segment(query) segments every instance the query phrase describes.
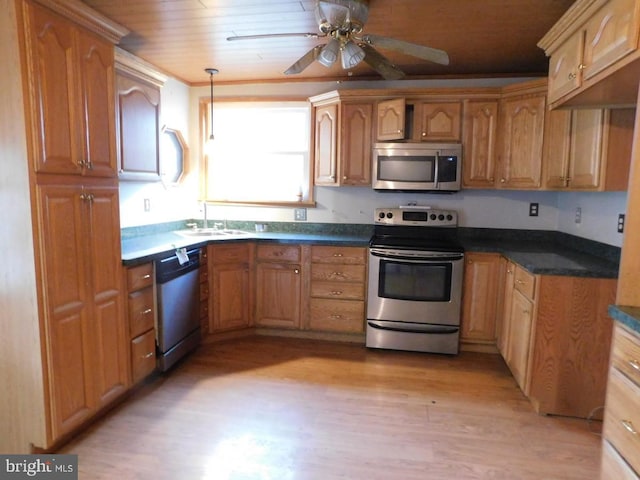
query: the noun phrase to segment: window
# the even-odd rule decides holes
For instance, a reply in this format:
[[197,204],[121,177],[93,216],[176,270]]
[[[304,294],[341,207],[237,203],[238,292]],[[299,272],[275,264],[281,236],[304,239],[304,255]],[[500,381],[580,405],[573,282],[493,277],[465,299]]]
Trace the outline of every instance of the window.
[[301,203],[308,204],[312,203],[311,175],[309,147],[310,143],[310,105],[306,102],[236,102],[214,101],[213,122],[214,141],[208,141],[210,131],[209,106],[208,100],[202,111],[206,120],[202,123],[204,131],[202,137],[207,143],[205,147],[204,187],[206,200],[214,202],[257,204],[278,204]]

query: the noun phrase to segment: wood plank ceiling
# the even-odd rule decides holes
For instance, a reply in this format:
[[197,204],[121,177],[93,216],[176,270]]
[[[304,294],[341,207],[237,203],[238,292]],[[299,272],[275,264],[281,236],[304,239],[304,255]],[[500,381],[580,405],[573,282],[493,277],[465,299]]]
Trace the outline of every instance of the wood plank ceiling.
[[[123,39],[120,46],[148,61],[175,77],[191,85],[208,83],[205,67],[219,68],[216,83],[262,81],[302,80],[375,79],[382,78],[363,62],[348,72],[343,70],[338,62],[329,69],[316,62],[299,75],[287,76],[282,72],[315,45],[325,43],[327,39],[292,38],[227,42],[226,37],[237,35],[301,32],[318,32],[314,11],[315,0],[84,0],[90,6],[128,28],[132,32]],[[405,72],[408,78],[426,78],[436,76],[538,75],[547,73],[548,62],[537,42],[571,5],[575,0],[370,0],[369,15],[364,31],[446,50],[450,57],[450,65],[444,66],[385,50],[379,50]]]

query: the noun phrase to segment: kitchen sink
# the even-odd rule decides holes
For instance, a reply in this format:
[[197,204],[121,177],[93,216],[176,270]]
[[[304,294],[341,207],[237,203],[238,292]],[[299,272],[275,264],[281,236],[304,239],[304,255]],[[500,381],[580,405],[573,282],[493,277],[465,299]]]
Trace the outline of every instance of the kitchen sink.
[[220,236],[241,235],[245,235],[248,233],[242,230],[228,229],[202,228],[193,228],[189,229],[175,231],[176,234],[187,237],[211,237]]

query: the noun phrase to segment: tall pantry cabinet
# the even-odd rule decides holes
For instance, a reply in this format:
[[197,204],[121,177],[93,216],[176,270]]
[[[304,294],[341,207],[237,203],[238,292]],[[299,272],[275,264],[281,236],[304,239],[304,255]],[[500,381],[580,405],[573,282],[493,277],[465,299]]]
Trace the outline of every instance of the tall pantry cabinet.
[[[14,341],[12,334],[25,329],[17,336],[21,344],[13,344],[0,366],[0,379],[11,394],[2,414],[0,430],[11,433],[0,440],[0,451],[22,453],[50,447],[124,392],[130,383],[124,311],[120,247],[118,186],[115,148],[114,45],[127,31],[78,2],[59,2],[46,0],[2,1],[9,17],[3,21],[0,43],[8,42],[17,69],[1,85],[21,97],[23,110],[19,112],[19,103],[2,94],[23,124],[20,133],[24,143],[14,139],[2,161],[3,171],[14,173],[20,189],[31,192],[15,201],[32,215],[16,221],[15,232],[32,234],[20,256],[20,268],[32,272],[23,288],[35,288],[35,303],[22,292],[17,299],[1,299],[0,307],[9,313],[5,343]],[[11,247],[14,240],[2,237],[0,247]],[[17,287],[3,277],[1,289]],[[2,196],[0,207],[7,208],[8,199]],[[11,140],[2,136],[3,148]]]

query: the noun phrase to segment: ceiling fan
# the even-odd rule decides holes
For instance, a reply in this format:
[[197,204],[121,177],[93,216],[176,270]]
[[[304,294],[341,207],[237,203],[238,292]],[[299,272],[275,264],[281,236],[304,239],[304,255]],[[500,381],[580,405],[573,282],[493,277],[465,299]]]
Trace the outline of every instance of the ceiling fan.
[[315,13],[320,33],[283,33],[227,37],[228,41],[289,37],[330,38],[327,43],[316,45],[286,70],[285,74],[299,74],[316,60],[326,67],[332,66],[340,56],[343,69],[351,69],[363,61],[388,80],[402,79],[406,75],[387,58],[377,51],[374,47],[392,50],[443,65],[449,65],[449,57],[445,51],[400,40],[371,34],[362,34],[369,13],[369,0],[316,0]]

